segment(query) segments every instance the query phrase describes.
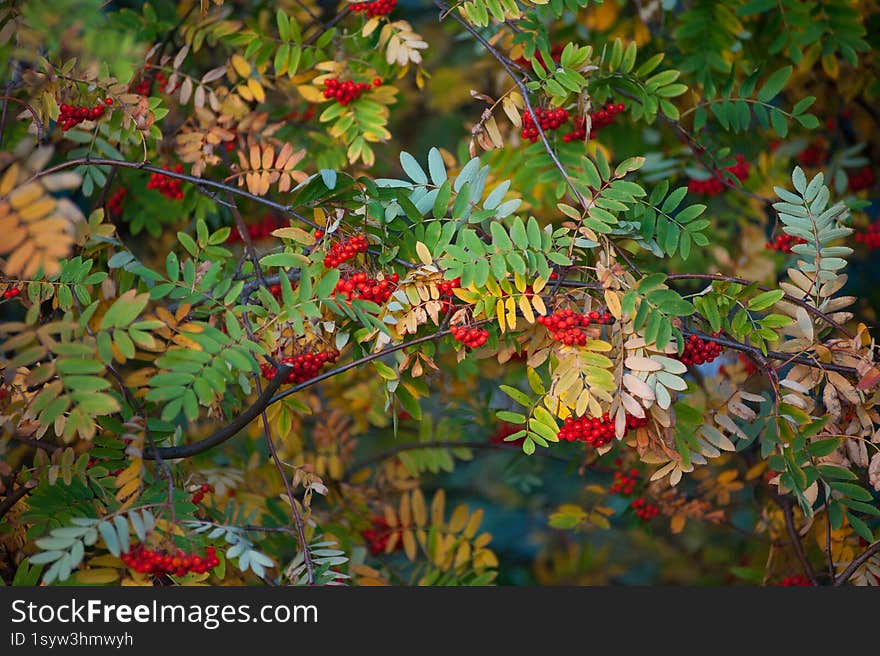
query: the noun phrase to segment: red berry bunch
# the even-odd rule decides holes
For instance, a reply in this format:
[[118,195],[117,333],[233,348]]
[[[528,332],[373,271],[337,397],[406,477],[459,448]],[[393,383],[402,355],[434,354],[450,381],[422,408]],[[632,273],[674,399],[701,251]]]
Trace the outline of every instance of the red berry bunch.
[[814,586],[806,576],[802,575],[794,575],[785,577],[778,585],[788,587],[801,586],[805,586],[809,587]]
[[107,201],[107,209],[109,213],[117,215],[121,214],[122,210],[122,205],[127,194],[127,189],[123,188],[119,188]]
[[191,502],[194,504],[200,504],[204,497],[207,493],[214,493],[214,487],[206,483],[201,485],[200,485],[191,498]]
[[282,288],[280,284],[276,284],[269,286],[269,290],[273,297],[280,300],[282,296]]
[[591,417],[583,417],[579,418],[567,417],[558,433],[559,441],[581,441],[598,448],[611,442],[615,435],[614,423],[609,417],[607,412],[601,418]]
[[328,268],[333,268],[337,267],[344,262],[354,258],[360,253],[365,253],[368,249],[369,245],[366,235],[359,234],[354,236],[333,244],[329,252],[324,259],[324,266]]
[[856,241],[860,243],[864,243],[868,248],[872,250],[880,248],[880,221],[872,222],[865,231],[856,234]]
[[96,121],[103,117],[107,106],[113,105],[113,99],[108,97],[103,103],[99,103],[89,109],[89,107],[70,105],[62,103],[59,108],[59,112],[58,123],[64,132],[85,121]]
[[[639,481],[639,471],[634,468],[626,472],[621,470],[614,472],[614,481],[608,491],[613,494],[619,494],[625,496],[632,494]],[[620,466],[620,460],[618,459],[618,466]]]
[[[362,536],[368,544],[371,554],[375,556],[385,552],[392,529],[383,516],[376,516],[371,519],[372,528],[361,532]],[[396,550],[402,547],[402,543],[399,540],[395,547]]]
[[350,80],[342,81],[336,78],[329,78],[324,81],[324,85],[323,96],[327,99],[335,99],[340,105],[345,106],[356,100],[366,91],[371,89],[371,85],[367,83],[361,83]]
[[400,276],[396,273],[386,275],[380,280],[369,277],[363,272],[357,272],[346,278],[340,279],[336,286],[337,294],[344,295],[347,300],[357,299],[371,301],[381,305],[386,303],[396,288]]
[[645,499],[640,497],[634,500],[630,503],[630,507],[635,510],[637,517],[643,521],[649,521],[655,517],[659,512],[659,507],[653,504],[648,503]]
[[[704,180],[689,179],[688,193],[697,193],[712,196],[717,195],[724,191],[725,186],[722,181],[721,172],[716,172],[714,177]],[[750,163],[746,161],[743,155],[737,153],[736,158],[736,164],[725,168],[725,171],[730,172],[741,181],[744,181],[748,176],[750,168]]]
[[[158,84],[158,89],[160,93],[165,93],[167,89],[168,79],[166,75],[161,71],[157,71],[153,77],[145,77],[138,83],[134,89],[134,92],[143,96],[149,96],[154,81]],[[152,67],[148,64],[144,67],[148,69]],[[167,91],[170,93],[174,89]]]
[[538,323],[544,325],[551,334],[553,340],[572,346],[582,346],[586,344],[587,336],[580,328],[588,326],[593,323],[602,324],[610,324],[614,318],[607,312],[592,311],[587,314],[579,314],[570,309],[565,309],[546,316],[541,316],[537,318]]
[[[560,441],[582,441],[594,447],[598,448],[611,442],[615,435],[614,422],[606,412],[601,418],[591,417],[583,417],[577,418],[569,417],[564,420],[563,426],[557,434]],[[626,414],[626,429],[628,430],[645,426],[648,422],[647,418],[637,418],[628,414]]]
[[436,285],[441,296],[454,296],[454,289],[460,288],[461,280],[460,276],[452,280],[443,280]]
[[806,167],[814,167],[823,165],[827,158],[827,152],[821,142],[813,142],[797,155],[797,159],[800,165]]
[[3,299],[7,300],[18,297],[21,292],[20,288],[16,287],[10,287],[4,291],[2,295]]
[[776,236],[772,241],[768,241],[765,245],[765,249],[774,250],[785,253],[791,253],[794,245],[806,243],[806,240],[783,233]]
[[522,117],[522,128],[521,137],[535,143],[538,139],[539,133],[535,121],[535,117],[543,132],[555,130],[569,121],[569,112],[563,108],[550,109],[542,108],[538,108],[534,110],[535,116],[526,110]]
[[[150,178],[147,184],[147,189],[155,189],[168,198],[174,200],[179,200],[183,198],[182,185],[182,180],[171,178],[160,173],[153,173]],[[177,173],[183,173],[183,168],[182,164],[178,164],[174,167],[173,171]],[[170,170],[166,165],[165,170]]]
[[[278,217],[270,213],[266,213],[257,223],[247,225],[247,232],[251,240],[255,241],[269,237],[273,231],[282,226],[282,224]],[[242,239],[237,229],[233,229],[227,239],[227,244],[242,243]]]
[[[591,125],[590,139],[594,138],[597,131],[612,124],[614,122],[616,115],[625,110],[625,105],[621,103],[616,104],[609,102],[605,107],[596,111],[590,113]],[[574,130],[563,136],[563,141],[567,142],[578,141],[584,141],[586,138],[586,120],[581,117],[574,118]]]
[[[699,365],[711,362],[721,354],[722,350],[721,346],[715,341],[706,341],[695,335],[690,335],[685,343],[685,347],[682,354],[675,357],[688,366]],[[712,333],[712,336],[718,337],[719,333]]]
[[464,344],[468,348],[472,349],[481,347],[487,342],[489,335],[488,330],[473,327],[455,326],[451,326],[450,331],[454,339]]
[[851,192],[856,192],[871,188],[875,182],[875,176],[871,168],[866,166],[861,169],[856,173],[848,176],[848,187]]
[[377,16],[382,16],[390,14],[396,6],[398,0],[375,0],[371,2],[363,2],[351,4],[350,7],[353,12],[360,13],[365,13],[369,19]]
[[205,573],[219,565],[219,559],[216,555],[215,548],[210,546],[206,548],[204,557],[193,554],[186,554],[180,549],[173,555],[166,552],[145,548],[142,544],[138,544],[129,551],[124,553],[120,557],[126,565],[137,572],[158,575],[172,575],[180,577],[190,573]]
[[[309,352],[281,359],[281,363],[289,365],[292,369],[284,382],[288,384],[298,384],[314,378],[320,371],[325,364],[332,364],[339,358],[339,352],[334,349],[323,351]],[[275,376],[275,369],[270,363],[262,363],[260,367],[263,378],[270,380]]]

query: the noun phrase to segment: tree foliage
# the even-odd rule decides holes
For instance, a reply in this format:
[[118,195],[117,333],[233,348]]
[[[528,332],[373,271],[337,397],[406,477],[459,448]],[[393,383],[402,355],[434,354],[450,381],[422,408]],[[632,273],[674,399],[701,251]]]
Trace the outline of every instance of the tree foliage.
[[7,583],[471,585],[503,583],[618,582],[877,584],[880,574],[880,365],[871,325],[877,307],[869,252],[880,244],[870,205],[878,117],[873,2],[476,0],[461,3],[159,0],[146,4],[19,0],[1,8],[0,267],[2,362],[0,464],[2,574]]

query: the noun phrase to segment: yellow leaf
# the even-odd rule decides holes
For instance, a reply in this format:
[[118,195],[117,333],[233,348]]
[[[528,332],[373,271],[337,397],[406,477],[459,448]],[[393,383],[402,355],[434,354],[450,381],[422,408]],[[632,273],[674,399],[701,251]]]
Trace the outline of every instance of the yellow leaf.
[[457,533],[464,528],[468,519],[468,514],[467,507],[462,504],[455,508],[449,522],[449,531],[452,533]]
[[505,314],[504,299],[499,298],[496,304],[496,310],[497,320],[502,334],[506,331],[505,321]]
[[402,540],[405,554],[410,561],[415,560],[417,553],[417,545],[412,531],[408,530],[402,532]]
[[104,584],[116,581],[119,577],[119,570],[108,568],[95,568],[97,569],[81,570],[76,573],[77,582],[88,584]]
[[290,239],[307,246],[313,245],[316,241],[314,235],[299,228],[293,227],[275,229],[271,234],[279,238]]
[[519,299],[519,307],[523,315],[527,322],[531,324],[535,322],[535,319],[529,299],[523,294]]
[[429,265],[433,263],[433,258],[427,246],[421,241],[417,241],[415,246],[416,252],[421,262],[426,265]]
[[621,302],[618,294],[611,290],[605,290],[604,295],[605,301],[608,309],[614,318],[620,320],[622,317],[622,313]]
[[435,494],[432,500],[431,507],[431,524],[435,526],[441,525],[443,521],[445,513],[445,492],[443,489],[439,489]]
[[420,489],[415,489],[412,494],[412,511],[414,520],[417,526],[422,527],[426,525],[427,517],[427,511],[424,497]]
[[516,303],[515,299],[511,296],[509,296],[506,301],[506,305],[507,311],[506,321],[511,330],[515,329],[517,323],[516,314]]
[[327,101],[319,89],[311,85],[297,85],[297,90],[306,101],[314,103],[322,103]]
[[235,54],[231,56],[230,62],[233,68],[238,75],[245,78],[249,76],[251,72],[251,66],[240,54]]

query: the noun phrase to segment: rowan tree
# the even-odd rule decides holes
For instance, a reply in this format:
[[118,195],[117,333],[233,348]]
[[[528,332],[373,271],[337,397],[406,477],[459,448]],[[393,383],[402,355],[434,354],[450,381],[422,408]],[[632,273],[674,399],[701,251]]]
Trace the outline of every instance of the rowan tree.
[[613,0],[315,1],[19,0],[0,7],[0,294],[3,377],[0,392],[0,500],[2,577],[11,584],[233,584],[752,583],[791,585],[876,585],[880,574],[880,424],[872,253],[880,244],[880,224],[871,222],[878,124],[875,1],[709,0],[624,3]]

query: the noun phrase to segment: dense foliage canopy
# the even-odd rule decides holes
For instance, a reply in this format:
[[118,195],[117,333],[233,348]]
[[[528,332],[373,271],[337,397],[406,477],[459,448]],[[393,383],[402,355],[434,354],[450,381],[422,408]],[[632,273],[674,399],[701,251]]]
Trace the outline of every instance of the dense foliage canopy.
[[423,0],[155,0],[147,3],[92,0],[13,0],[0,6],[0,363],[0,575],[7,584],[470,584],[647,583],[877,585],[880,574],[880,368],[872,323],[880,301],[872,251],[880,246],[873,159],[880,154],[876,42],[880,13],[874,0],[463,0],[455,3]]

